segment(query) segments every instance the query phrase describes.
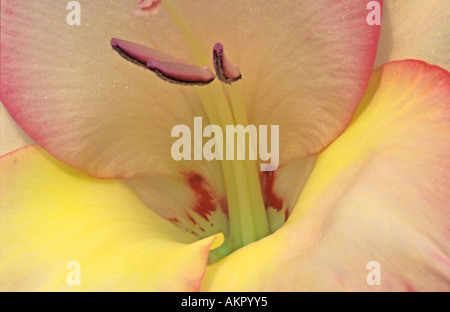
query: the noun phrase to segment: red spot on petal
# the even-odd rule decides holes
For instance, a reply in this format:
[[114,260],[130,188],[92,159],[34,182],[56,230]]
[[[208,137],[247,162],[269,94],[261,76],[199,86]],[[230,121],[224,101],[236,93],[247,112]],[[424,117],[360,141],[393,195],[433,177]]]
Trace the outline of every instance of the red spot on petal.
[[168,220],[174,223],[180,223],[180,219],[179,221],[178,219],[174,217],[172,218],[171,218]]
[[196,173],[190,173],[185,175],[188,183],[191,189],[195,196],[195,201],[194,205],[192,209],[208,222],[209,220],[209,216],[216,210],[216,206],[214,196],[215,192],[206,180],[200,175]]
[[283,201],[280,197],[275,194],[274,189],[275,180],[276,178],[275,171],[269,171],[265,172],[261,172],[261,185],[266,209],[271,208],[275,209],[278,213],[282,210],[283,206]]
[[195,225],[197,224],[197,223],[193,217],[189,214],[187,214],[188,219]]

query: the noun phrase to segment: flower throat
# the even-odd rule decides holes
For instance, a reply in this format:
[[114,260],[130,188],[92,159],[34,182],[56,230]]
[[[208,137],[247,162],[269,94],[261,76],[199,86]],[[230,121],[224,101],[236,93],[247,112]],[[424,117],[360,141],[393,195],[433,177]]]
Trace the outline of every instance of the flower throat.
[[[145,47],[128,41],[115,38],[111,40],[111,46],[124,58],[155,73],[158,77],[171,83],[194,87],[210,123],[219,126],[224,132],[227,126],[239,126],[248,127],[248,122],[240,82],[242,75],[237,65],[230,62],[225,55],[224,48],[221,43],[217,43],[213,48],[212,56],[215,74],[208,67],[200,64],[208,64],[209,60],[195,34],[175,6],[170,0],[152,2],[152,10],[157,10],[161,6],[175,23],[196,59],[197,64],[191,64],[151,48]],[[263,190],[260,179],[258,162],[252,158],[243,160],[220,160],[226,192],[226,202],[228,217],[228,233],[223,233],[226,239],[221,245],[210,252],[210,262],[218,261],[239,248],[265,237],[271,233],[263,197]],[[201,186],[202,178],[198,175],[190,175],[189,182],[191,188],[202,196],[206,196]],[[238,136],[235,144],[244,151],[246,146],[245,136]],[[249,153],[253,148],[249,139]],[[221,83],[211,83],[217,78]],[[273,178],[273,171],[267,175]],[[197,209],[205,209],[204,206]]]

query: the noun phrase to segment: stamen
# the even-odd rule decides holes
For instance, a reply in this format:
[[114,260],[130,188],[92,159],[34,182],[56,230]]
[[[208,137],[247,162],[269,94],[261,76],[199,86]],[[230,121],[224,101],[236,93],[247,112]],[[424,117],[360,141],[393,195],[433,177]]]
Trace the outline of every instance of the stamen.
[[207,66],[203,67],[196,66],[187,64],[175,63],[161,61],[155,60],[149,60],[147,63],[147,68],[151,70],[157,74],[160,78],[166,81],[173,83],[185,85],[205,85],[211,83],[215,79],[215,75],[211,72]]
[[141,0],[133,11],[134,14],[138,16],[146,16],[153,15],[157,14],[161,5],[162,0]]
[[242,76],[237,65],[238,64],[233,64],[225,57],[223,45],[220,43],[216,43],[213,50],[213,60],[216,73],[219,80],[225,83],[230,84],[242,78]]
[[169,55],[148,47],[124,40],[113,38],[111,41],[112,48],[120,54],[125,59],[139,66],[149,69],[154,72],[157,76],[166,81],[173,83],[185,85],[205,85],[211,82],[215,79],[215,76],[208,67],[204,67],[189,65],[186,61],[175,58]]

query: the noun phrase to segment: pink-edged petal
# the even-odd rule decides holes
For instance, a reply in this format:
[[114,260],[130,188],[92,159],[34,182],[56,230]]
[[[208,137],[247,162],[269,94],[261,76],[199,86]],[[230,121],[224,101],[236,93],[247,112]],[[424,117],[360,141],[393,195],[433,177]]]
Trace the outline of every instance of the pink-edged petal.
[[[119,177],[128,178],[162,174],[166,175],[177,169],[171,161],[170,148],[173,141],[170,135],[171,128],[178,124],[192,125],[192,116],[205,116],[195,90],[169,84],[158,80],[143,69],[131,66],[112,51],[109,42],[111,38],[121,38],[194,63],[190,48],[173,22],[163,10],[151,17],[136,16],[132,9],[136,7],[136,1],[106,2],[79,1],[82,9],[82,26],[69,26],[61,15],[68,12],[65,3],[53,4],[31,1],[3,1],[2,8],[1,98],[11,115],[34,140],[59,159],[94,176],[105,178]],[[379,27],[366,25],[366,17],[369,13],[366,1],[340,0],[331,5],[325,0],[263,2],[259,1],[219,1],[212,7],[208,1],[200,0],[195,2],[175,1],[176,6],[199,38],[205,53],[209,54],[215,43],[220,42],[226,47],[229,59],[238,64],[243,76],[244,101],[251,124],[280,124],[280,152],[281,164],[316,153],[325,147],[343,130],[350,119],[367,81],[375,54]]]
[[[250,125],[280,125],[280,165],[284,165],[293,159],[301,158],[318,153],[336,138],[345,128],[350,121],[357,106],[363,95],[373,67],[380,28],[378,25],[368,25],[367,17],[372,11],[367,9],[368,1],[362,0],[336,1],[318,0],[296,1],[287,0],[275,1],[217,1],[217,5],[212,6],[208,0],[191,2],[173,1],[201,40],[204,50],[208,51],[219,41],[225,48],[228,59],[237,64],[242,75],[243,103],[246,107]],[[202,4],[200,10],[198,4]]]
[[[447,143],[450,139],[450,73],[440,68],[418,61],[401,61],[387,64],[374,72],[367,92],[350,127],[329,147],[318,155],[314,169],[287,223],[274,234],[239,250],[208,268],[202,287],[206,290],[221,291],[296,291],[300,290],[317,291],[357,290],[372,291],[450,291],[450,206],[450,147]],[[373,285],[377,280],[374,275],[380,273],[379,285]]]
[[383,16],[383,22],[378,52],[375,64],[377,67],[389,61],[405,59],[418,59],[441,67],[450,70],[450,2],[445,0],[432,0],[428,1],[414,0],[396,0],[394,1],[386,1]]
[[210,248],[215,240],[214,236],[201,240],[157,215],[145,206],[133,191],[121,182],[94,179],[59,162],[39,147],[31,146],[9,154],[0,158],[0,271],[0,291],[197,291],[202,281]]
[[25,1],[3,1],[1,8],[2,12],[1,27],[2,40],[1,55],[1,100],[13,118],[32,139],[62,161],[93,176],[103,178],[130,178],[154,175],[173,175],[187,166],[194,170],[204,165],[200,162],[175,162],[171,155],[171,148],[176,139],[170,137],[173,126],[184,124],[192,128],[194,116],[203,117],[205,125],[207,119],[194,88],[178,86],[162,81],[148,70],[134,66],[119,56],[111,47],[110,38],[125,38],[131,42],[158,49],[177,58],[189,58],[190,54],[172,22],[167,16],[158,14],[150,19],[137,17],[131,12],[137,1],[103,2],[80,1],[82,26],[69,26],[63,16],[70,13],[64,3]]

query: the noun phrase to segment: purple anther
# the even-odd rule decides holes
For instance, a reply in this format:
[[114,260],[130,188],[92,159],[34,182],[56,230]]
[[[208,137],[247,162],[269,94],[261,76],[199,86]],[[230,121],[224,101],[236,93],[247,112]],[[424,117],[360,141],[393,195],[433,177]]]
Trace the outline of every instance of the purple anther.
[[196,66],[188,64],[186,61],[178,59],[154,49],[150,48],[131,42],[115,38],[111,39],[111,45],[115,51],[116,51],[127,60],[132,62],[142,67],[149,69],[155,73],[163,80],[178,84],[187,85],[205,85],[211,82],[215,79],[215,75],[206,67]]
[[213,50],[213,60],[216,74],[219,80],[225,83],[230,84],[242,78],[242,76],[237,65],[230,62],[228,60],[225,56],[224,51],[223,45],[220,43],[216,43]]

